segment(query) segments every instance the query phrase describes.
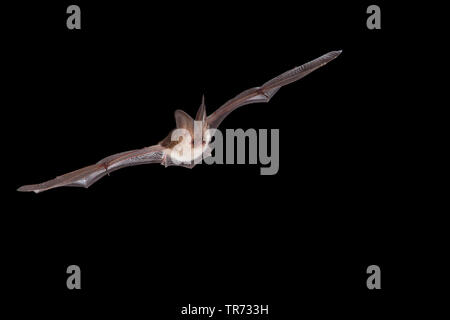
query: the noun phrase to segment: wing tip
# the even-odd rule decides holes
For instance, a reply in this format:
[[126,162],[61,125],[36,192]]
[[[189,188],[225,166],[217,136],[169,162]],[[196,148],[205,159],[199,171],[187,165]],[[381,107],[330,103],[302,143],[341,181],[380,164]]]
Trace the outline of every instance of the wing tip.
[[25,185],[20,187],[15,191],[22,192],[33,192],[37,194],[38,193],[42,191],[44,191],[35,185]]
[[342,52],[344,50],[334,50],[336,51],[332,51],[327,54],[327,56],[331,57],[333,59],[337,58]]
[[334,51],[334,52],[337,58],[341,53],[342,55],[343,50],[341,49],[342,50],[338,50]]
[[334,50],[336,51],[331,51],[327,53],[315,60],[321,61],[321,65],[319,66],[322,66],[330,62],[335,59],[341,54],[343,50]]
[[16,191],[20,192],[25,192],[30,191],[32,190],[28,190],[27,186],[22,186],[16,189]]

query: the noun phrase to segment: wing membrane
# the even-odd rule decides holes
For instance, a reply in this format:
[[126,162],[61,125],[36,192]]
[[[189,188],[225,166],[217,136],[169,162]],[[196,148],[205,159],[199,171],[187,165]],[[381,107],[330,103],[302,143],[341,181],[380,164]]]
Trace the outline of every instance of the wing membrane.
[[17,190],[22,192],[32,191],[36,193],[48,190],[53,188],[65,186],[88,187],[107,174],[119,169],[130,166],[152,163],[160,163],[164,157],[164,150],[166,149],[159,145],[157,145],[146,148],[119,153],[105,158],[94,164],[57,177],[51,180],[39,184],[27,185],[21,187]]
[[296,81],[302,78],[326,64],[337,57],[342,51],[332,51],[314,60],[286,72],[276,77],[265,83],[260,87],[255,87],[244,91],[232,99],[228,101],[208,117],[207,120],[210,128],[217,128],[220,124],[231,112],[240,107],[249,104],[267,102],[274,96],[281,87]]

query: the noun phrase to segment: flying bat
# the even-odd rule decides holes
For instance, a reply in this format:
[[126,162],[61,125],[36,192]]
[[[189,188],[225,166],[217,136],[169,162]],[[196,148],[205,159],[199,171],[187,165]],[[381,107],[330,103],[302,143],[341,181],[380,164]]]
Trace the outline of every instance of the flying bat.
[[[94,164],[72,172],[59,176],[54,179],[38,184],[21,186],[17,191],[32,191],[36,193],[63,186],[88,187],[104,176],[116,170],[130,166],[153,163],[159,163],[166,166],[175,165],[191,168],[195,166],[202,157],[210,155],[211,150],[209,146],[213,136],[211,129],[216,129],[231,112],[244,105],[255,103],[269,102],[280,88],[298,80],[326,64],[340,55],[341,51],[332,51],[318,58],[284,73],[257,87],[246,90],[224,104],[207,117],[204,96],[194,119],[182,110],[175,110],[176,128],[170,132],[168,136],[157,144],[149,147],[115,154],[105,158]],[[201,130],[193,130],[196,125],[200,124]],[[174,133],[177,129],[178,136],[174,138]]]

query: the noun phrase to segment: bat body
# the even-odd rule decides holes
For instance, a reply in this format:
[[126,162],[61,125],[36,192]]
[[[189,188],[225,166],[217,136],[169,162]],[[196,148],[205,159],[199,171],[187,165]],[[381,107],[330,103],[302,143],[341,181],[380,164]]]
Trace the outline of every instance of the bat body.
[[257,87],[246,90],[227,102],[207,117],[204,97],[196,115],[195,120],[182,110],[175,110],[176,129],[172,130],[167,137],[157,144],[146,148],[119,153],[105,158],[94,164],[72,172],[59,176],[54,179],[38,184],[21,186],[17,191],[32,191],[36,193],[58,187],[67,186],[88,187],[104,176],[114,171],[125,167],[143,164],[158,163],[168,166],[175,165],[191,168],[196,164],[198,160],[211,152],[209,145],[212,137],[209,129],[216,129],[230,113],[241,106],[253,103],[269,102],[279,89],[284,86],[300,79],[339,56],[342,51],[332,51],[312,61],[288,71]]

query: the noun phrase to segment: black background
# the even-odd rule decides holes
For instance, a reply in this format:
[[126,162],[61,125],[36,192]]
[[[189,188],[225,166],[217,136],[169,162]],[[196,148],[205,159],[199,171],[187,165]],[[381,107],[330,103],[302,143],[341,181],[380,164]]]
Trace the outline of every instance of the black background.
[[[181,305],[270,304],[270,318],[279,319],[311,313],[315,315],[376,316],[398,301],[406,282],[402,259],[409,247],[402,239],[404,204],[410,200],[401,185],[408,169],[402,158],[404,110],[393,95],[400,78],[395,72],[387,74],[389,58],[399,41],[394,25],[394,9],[378,2],[382,9],[382,30],[366,29],[366,8],[373,2],[363,1],[358,4],[274,2],[164,3],[61,1],[53,3],[18,4],[9,10],[11,32],[7,37],[7,120],[15,126],[4,135],[9,154],[7,196],[13,205],[7,212],[8,252],[13,255],[4,263],[14,271],[8,279],[14,284],[13,297],[28,298],[30,308],[17,308],[18,313],[32,311],[56,316],[125,315],[181,319]],[[204,92],[209,113],[242,90],[259,85],[287,70],[335,49],[344,51],[337,59],[300,81],[280,90],[270,103],[250,105],[233,112],[222,124],[222,128],[280,128],[280,170],[275,176],[260,176],[260,165],[200,165],[191,170],[179,167],[139,166],[117,171],[88,188],[61,188],[39,194],[14,192],[21,185],[40,182],[95,162],[108,155],[157,143],[174,127],[173,111],[180,108],[194,115]],[[66,287],[66,268],[75,263],[82,269],[82,290],[70,292]],[[81,6],[82,30],[66,29],[66,7],[72,3]],[[366,268],[373,263],[382,269],[382,291],[368,291]]]

